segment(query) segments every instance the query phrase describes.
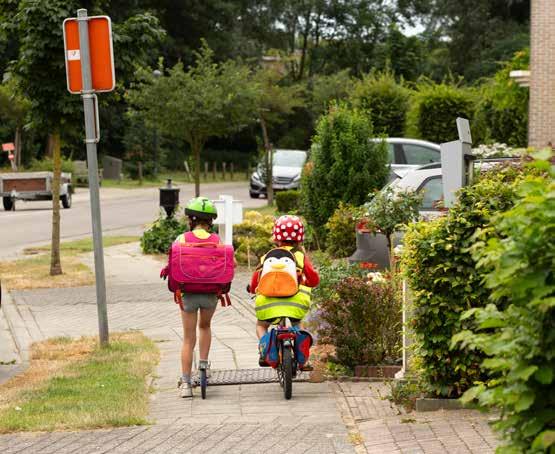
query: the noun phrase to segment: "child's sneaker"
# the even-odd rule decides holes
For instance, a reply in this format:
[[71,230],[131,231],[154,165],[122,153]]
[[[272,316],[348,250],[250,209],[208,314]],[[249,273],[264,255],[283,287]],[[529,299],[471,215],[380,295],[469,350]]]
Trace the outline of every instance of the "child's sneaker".
[[180,397],[185,398],[192,398],[193,396],[192,386],[191,383],[186,382],[182,381],[181,377],[178,381],[178,386],[180,394]]
[[309,363],[307,363],[300,367],[300,369],[301,371],[306,372],[312,371],[314,370],[313,366]]

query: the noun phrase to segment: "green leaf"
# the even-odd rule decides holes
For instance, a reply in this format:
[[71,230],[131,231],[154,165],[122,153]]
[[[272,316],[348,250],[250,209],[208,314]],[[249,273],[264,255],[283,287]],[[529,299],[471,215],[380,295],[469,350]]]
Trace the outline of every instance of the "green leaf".
[[514,407],[517,412],[521,412],[525,410],[529,409],[534,402],[535,398],[535,393],[532,391],[528,391],[521,394],[515,404]]
[[486,389],[484,385],[480,383],[480,385],[475,386],[467,390],[460,399],[460,400],[463,404],[467,404],[478,398],[481,393]]
[[534,440],[532,444],[532,449],[542,449],[546,450],[555,444],[555,430],[548,430],[539,434]]
[[511,377],[514,378],[520,379],[526,381],[533,374],[538,370],[538,366],[532,365],[534,366],[528,366],[520,365],[510,373]]
[[553,367],[546,366],[542,366],[535,372],[534,376],[539,383],[546,385],[552,383],[554,376],[554,372],[552,368]]

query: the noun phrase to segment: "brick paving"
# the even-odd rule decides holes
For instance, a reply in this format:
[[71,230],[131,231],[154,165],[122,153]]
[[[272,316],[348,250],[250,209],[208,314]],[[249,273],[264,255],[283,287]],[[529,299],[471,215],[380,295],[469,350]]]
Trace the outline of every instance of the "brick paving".
[[455,453],[482,454],[493,453],[498,443],[488,424],[488,416],[472,410],[449,410],[421,413],[413,412],[407,413],[387,400],[386,396],[390,394],[387,383],[342,382],[336,384],[336,393],[344,420],[351,428],[351,432],[358,435],[357,452],[381,454],[405,453],[418,454]]
[[[294,383],[292,401],[284,401],[279,384],[237,385],[209,387],[207,399],[185,400],[177,397],[176,380],[180,372],[179,360],[182,331],[178,310],[164,284],[156,277],[161,264],[153,259],[141,256],[135,244],[106,249],[108,285],[108,312],[111,331],[140,330],[157,342],[161,352],[161,360],[156,374],[149,416],[153,424],[149,426],[88,431],[0,435],[0,452],[5,453],[178,453],[256,453],[260,452],[293,453],[430,453],[449,452],[482,453],[493,452],[495,440],[487,424],[487,417],[471,411],[438,412],[406,415],[386,400],[387,385],[378,383]],[[14,303],[3,308],[9,314],[22,320],[10,320],[20,348],[29,342],[62,335],[75,336],[97,333],[97,324],[94,288],[81,288],[12,292]],[[244,291],[249,275],[243,272],[238,275],[232,291],[234,303],[231,308],[218,308],[213,323],[213,341],[210,358],[214,369],[257,368],[257,346],[252,305]],[[139,284],[132,284],[134,276],[139,276]]]

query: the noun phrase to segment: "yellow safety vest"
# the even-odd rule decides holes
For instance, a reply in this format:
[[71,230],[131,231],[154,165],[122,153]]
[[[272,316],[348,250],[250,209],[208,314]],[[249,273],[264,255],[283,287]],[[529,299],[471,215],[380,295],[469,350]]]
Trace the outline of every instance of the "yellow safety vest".
[[[255,299],[255,308],[257,319],[264,320],[285,317],[289,317],[299,319],[303,319],[310,308],[312,288],[304,285],[299,285],[299,291],[291,297],[267,297],[263,295],[257,295]],[[298,267],[302,273],[304,266],[304,254],[300,251],[295,251],[294,254]],[[283,248],[291,251],[292,247],[288,246]],[[261,260],[261,265],[264,261],[265,255]]]

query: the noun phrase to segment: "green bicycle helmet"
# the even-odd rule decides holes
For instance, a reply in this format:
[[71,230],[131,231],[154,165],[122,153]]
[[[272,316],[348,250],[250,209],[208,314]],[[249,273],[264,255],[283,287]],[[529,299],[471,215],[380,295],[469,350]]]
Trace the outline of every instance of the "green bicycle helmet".
[[187,205],[185,209],[185,215],[193,218],[204,219],[215,219],[217,216],[217,210],[212,201],[205,197],[198,197],[190,200]]

